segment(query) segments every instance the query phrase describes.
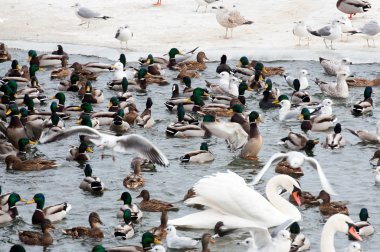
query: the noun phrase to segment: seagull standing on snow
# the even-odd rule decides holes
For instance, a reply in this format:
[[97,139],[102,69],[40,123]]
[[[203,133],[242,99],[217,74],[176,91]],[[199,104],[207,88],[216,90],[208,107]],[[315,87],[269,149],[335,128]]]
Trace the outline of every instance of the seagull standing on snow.
[[84,22],[79,25],[82,25],[87,23],[89,28],[90,21],[93,19],[102,19],[106,20],[110,18],[109,16],[103,16],[99,13],[92,10],[88,8],[80,6],[79,3],[78,3],[73,6],[74,7],[78,8],[77,9],[75,12],[76,15]]
[[358,34],[363,36],[367,41],[368,48],[369,47],[371,47],[369,43],[369,39],[372,39],[373,41],[373,47],[376,47],[374,38],[380,33],[380,27],[377,21],[372,20],[367,23],[357,31],[351,31],[348,33],[354,34]]
[[307,46],[308,44],[309,46],[309,33],[305,24],[304,21],[297,21],[299,22],[295,22],[295,26],[293,28],[293,34],[294,36],[299,38],[299,42],[298,45],[301,45],[301,39],[303,38],[307,38],[308,42]]
[[322,37],[325,44],[326,48],[329,48],[326,42],[326,40],[330,40],[331,42],[331,48],[333,51],[333,45],[332,47],[333,40],[339,39],[340,38],[342,33],[340,24],[342,23],[342,22],[338,20],[334,20],[331,26],[326,26],[318,30],[314,31],[313,31],[309,29],[308,30],[311,34],[315,36]]
[[133,36],[133,32],[130,30],[128,25],[123,26],[125,27],[120,27],[117,31],[115,37],[117,39],[120,41],[121,49],[123,49],[122,44],[124,41],[126,44],[125,50],[126,48],[127,50],[127,44],[128,40],[130,40]]
[[236,11],[230,11],[222,6],[220,6],[216,14],[216,19],[218,23],[222,26],[226,28],[226,33],[225,37],[227,40],[228,36],[227,38],[228,29],[231,29],[231,34],[230,39],[232,36],[233,28],[237,27],[238,26],[251,24],[254,22],[252,21],[247,20],[242,16],[241,16],[240,12],[235,10]]
[[207,10],[208,5],[213,3],[217,1],[220,1],[218,0],[195,0],[195,1],[198,5],[197,10],[196,8],[196,13],[200,7],[201,6],[205,6],[205,13]]

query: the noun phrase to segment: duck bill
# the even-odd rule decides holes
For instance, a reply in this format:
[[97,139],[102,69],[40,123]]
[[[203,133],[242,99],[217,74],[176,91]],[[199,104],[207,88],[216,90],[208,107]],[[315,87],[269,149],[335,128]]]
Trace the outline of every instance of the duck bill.
[[317,140],[313,140],[314,145],[315,144],[319,144],[319,141]]
[[236,66],[237,67],[242,67],[242,63],[239,61]]
[[28,144],[36,144],[38,142],[30,140],[29,140]]
[[267,71],[265,67],[263,67],[262,71],[264,74],[268,72]]
[[86,152],[93,153],[93,152],[92,148],[88,147],[86,148]]
[[356,231],[355,226],[353,225],[351,226],[350,227],[348,231],[348,234],[354,238],[354,239],[358,241],[362,241],[362,239]]
[[81,125],[82,121],[82,119],[79,120],[78,119],[76,123],[79,125]]
[[292,195],[294,199],[298,206],[301,206],[301,202],[298,192],[293,192]]
[[248,86],[247,91],[253,91],[254,89],[253,90],[250,86],[249,88]]
[[154,240],[154,244],[157,245],[162,244],[159,238],[157,237],[155,237]]
[[20,198],[20,202],[22,202],[27,203],[28,201],[22,198]]
[[87,93],[91,91],[91,87],[89,85],[88,87],[87,85],[86,90]]
[[35,200],[33,199],[26,201],[26,204],[31,204],[35,203]]
[[148,64],[149,65],[151,61],[150,60],[148,57],[146,60],[146,64]]
[[8,109],[6,113],[7,116],[12,114],[12,110],[10,109]]
[[32,58],[32,57],[29,56],[28,58],[28,62],[30,62]]
[[298,116],[298,120],[304,120],[304,116],[302,114]]
[[53,99],[52,100],[57,98],[54,96],[53,96],[49,99]]
[[120,198],[118,199],[116,200],[118,201],[122,201],[122,199]]
[[258,124],[259,123],[263,123],[263,120],[261,116],[260,115],[257,119]]
[[273,101],[272,104],[279,104],[281,102],[277,99]]
[[109,102],[107,107],[110,108],[112,107],[112,104],[113,103]]

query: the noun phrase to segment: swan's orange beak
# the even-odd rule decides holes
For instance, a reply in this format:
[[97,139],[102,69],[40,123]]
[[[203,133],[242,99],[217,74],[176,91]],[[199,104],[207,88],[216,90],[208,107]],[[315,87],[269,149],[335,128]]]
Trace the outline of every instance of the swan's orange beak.
[[362,239],[356,231],[355,227],[354,225],[350,225],[348,232],[348,234],[356,240],[358,241],[362,241]]
[[298,192],[299,191],[294,191],[292,194],[294,199],[298,206],[302,205],[301,204],[300,196]]

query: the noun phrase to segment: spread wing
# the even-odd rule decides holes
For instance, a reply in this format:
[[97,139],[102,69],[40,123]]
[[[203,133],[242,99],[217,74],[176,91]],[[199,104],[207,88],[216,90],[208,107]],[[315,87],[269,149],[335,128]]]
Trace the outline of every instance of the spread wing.
[[80,134],[84,135],[88,135],[95,138],[101,138],[101,137],[100,133],[96,130],[92,128],[85,126],[77,126],[67,129],[63,130],[57,133],[49,135],[50,134],[43,134],[46,132],[43,132],[39,141],[41,143],[49,143],[54,141],[58,141],[69,137],[74,135],[78,135]]
[[286,153],[276,153],[271,156],[271,157],[262,169],[256,176],[252,183],[250,183],[254,185],[258,183],[261,178],[269,168],[270,167],[272,163],[281,161],[283,159],[287,157],[289,155]]
[[320,180],[322,188],[331,195],[337,195],[334,190],[332,186],[325,175],[323,170],[317,160],[311,157],[306,157],[305,155],[305,161],[309,162],[309,163],[313,168],[317,170]]

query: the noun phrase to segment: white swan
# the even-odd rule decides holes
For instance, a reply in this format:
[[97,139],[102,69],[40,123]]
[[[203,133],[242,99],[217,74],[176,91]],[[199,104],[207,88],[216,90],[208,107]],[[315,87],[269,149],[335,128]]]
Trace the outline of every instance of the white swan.
[[305,161],[309,163],[313,168],[317,170],[320,180],[322,188],[327,192],[332,195],[336,195],[331,185],[327,179],[321,167],[316,159],[308,157],[301,153],[296,151],[292,151],[287,153],[277,153],[273,154],[271,158],[268,161],[262,169],[256,176],[252,183],[253,185],[257,184],[262,177],[269,168],[272,163],[278,162],[286,158],[287,162],[289,163],[290,167],[296,168],[297,167],[301,167]]
[[330,252],[334,252],[336,251],[334,245],[334,237],[336,232],[342,232],[348,234],[349,234],[357,240],[361,241],[362,239],[357,233],[355,229],[354,223],[351,219],[351,218],[346,215],[342,214],[335,214],[329,218],[322,229],[320,245],[320,251],[324,252],[326,251]]
[[202,178],[193,186],[196,196],[185,201],[186,204],[199,204],[210,208],[209,209],[182,217],[177,219],[169,220],[168,224],[182,227],[212,229],[218,221],[222,221],[227,228],[261,227],[266,228],[280,225],[290,219],[296,221],[301,220],[301,214],[297,208],[278,194],[278,187],[281,187],[294,196],[295,200],[299,203],[299,195],[301,191],[299,184],[294,179],[287,175],[278,175],[271,178],[267,183],[266,190],[267,200],[262,195],[246,184],[243,178],[230,170],[225,173],[217,173],[213,175]]

